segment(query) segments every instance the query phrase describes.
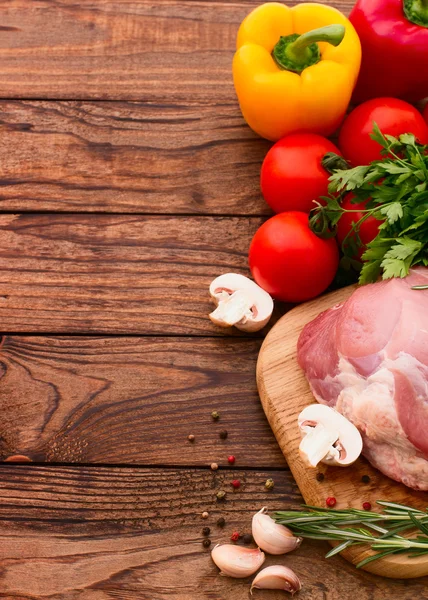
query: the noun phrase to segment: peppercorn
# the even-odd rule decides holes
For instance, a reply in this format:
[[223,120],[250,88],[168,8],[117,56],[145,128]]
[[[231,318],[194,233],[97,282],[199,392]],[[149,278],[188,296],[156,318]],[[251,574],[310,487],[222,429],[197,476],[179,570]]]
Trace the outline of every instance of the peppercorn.
[[228,432],[225,430],[221,430],[223,431],[220,431],[219,435],[220,439],[224,440],[227,439],[228,435]]
[[211,540],[209,538],[205,538],[207,539],[204,539],[202,543],[205,548],[209,548],[211,545]]
[[212,463],[211,466],[211,470],[215,471],[218,470],[218,464],[216,463]]
[[316,480],[319,482],[320,482],[324,481],[325,477],[323,473],[319,472],[318,472],[316,476]]
[[202,532],[204,536],[208,536],[210,534],[210,530],[211,531],[209,527],[204,527],[202,531]]
[[214,421],[218,421],[220,417],[220,413],[219,412],[215,410],[216,411],[212,411],[211,416]]
[[239,489],[241,484],[240,480],[232,480],[231,483],[232,487],[236,489]]
[[202,516],[203,519],[207,519],[209,517],[209,513],[206,511],[204,512],[203,512],[201,516]]
[[225,526],[226,522],[224,518],[222,517],[220,517],[217,521],[217,526],[223,528]]
[[267,479],[265,483],[265,488],[269,490],[274,488],[274,480],[272,479]]
[[239,536],[239,532],[233,532],[230,539],[231,539],[231,541],[235,542],[239,540],[240,534]]
[[188,436],[188,441],[193,443],[195,440],[195,436],[191,434],[191,435]]
[[364,502],[362,505],[364,510],[369,511],[371,510],[372,506],[370,502]]
[[227,460],[228,460],[228,463],[232,465],[234,464],[236,459],[235,460],[235,456],[231,455],[232,456],[229,456]]
[[369,484],[371,480],[369,476],[367,475],[363,475],[361,478],[362,483]]
[[225,499],[226,493],[225,491],[221,490],[222,491],[218,491],[216,495],[217,499],[217,500],[221,501]]
[[250,534],[245,534],[242,536],[242,540],[244,544],[250,544],[253,540],[253,536]]
[[334,507],[336,504],[336,498],[332,497],[328,497],[326,500],[326,503],[328,507]]

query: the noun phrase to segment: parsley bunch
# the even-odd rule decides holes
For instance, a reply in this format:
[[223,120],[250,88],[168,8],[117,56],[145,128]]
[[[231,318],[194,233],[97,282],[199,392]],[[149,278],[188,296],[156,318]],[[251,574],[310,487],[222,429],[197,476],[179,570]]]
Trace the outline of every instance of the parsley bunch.
[[[397,138],[383,134],[375,123],[371,137],[382,146],[383,159],[375,161],[369,165],[352,168],[335,168],[331,155],[327,155],[323,164],[333,173],[330,178],[329,192],[330,196],[322,198],[323,204],[316,202],[317,206],[311,213],[310,224],[313,231],[323,238],[334,235],[338,221],[345,212],[352,212],[341,207],[340,201],[346,193],[352,192],[355,197],[352,202],[357,203],[366,202],[364,211],[359,210],[354,212],[363,212],[363,217],[354,223],[352,230],[343,243],[344,260],[355,266],[359,263],[353,259],[362,245],[359,235],[360,226],[368,217],[372,216],[381,221],[378,235],[368,246],[362,257],[363,264],[360,268],[359,284],[363,284],[376,281],[381,273],[383,279],[406,276],[412,266],[419,265],[428,266],[428,147],[417,143],[414,135],[408,134],[401,135]],[[344,166],[343,158],[340,167]]]

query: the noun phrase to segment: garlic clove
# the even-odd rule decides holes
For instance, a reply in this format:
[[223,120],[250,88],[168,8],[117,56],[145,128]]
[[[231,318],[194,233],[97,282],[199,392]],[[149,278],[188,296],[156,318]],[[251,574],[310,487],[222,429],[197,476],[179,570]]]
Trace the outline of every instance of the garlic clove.
[[244,578],[253,574],[261,567],[265,560],[265,554],[258,549],[249,549],[229,544],[218,545],[212,550],[211,555],[213,561],[221,571],[220,575],[226,575],[235,578]]
[[294,572],[290,569],[284,566],[271,566],[262,570],[255,578],[252,584],[250,591],[252,593],[253,588],[259,589],[282,590],[293,594],[301,590],[301,582]]
[[252,522],[252,531],[253,537],[256,543],[261,549],[270,554],[279,555],[292,551],[299,547],[302,541],[302,538],[294,536],[292,532],[286,527],[276,523],[272,518],[268,516],[266,506],[254,515]]

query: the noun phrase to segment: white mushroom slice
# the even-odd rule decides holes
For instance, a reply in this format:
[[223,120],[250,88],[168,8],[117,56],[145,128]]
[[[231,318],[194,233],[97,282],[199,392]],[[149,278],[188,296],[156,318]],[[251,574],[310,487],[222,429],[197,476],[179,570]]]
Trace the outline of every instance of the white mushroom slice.
[[301,456],[309,466],[316,467],[319,462],[331,465],[342,466],[348,466],[355,462],[361,453],[363,445],[361,434],[353,424],[337,411],[325,405],[313,404],[303,409],[298,418],[298,424],[303,438],[299,448]]
[[214,323],[222,327],[236,326],[240,330],[252,332],[262,329],[270,319],[273,309],[273,301],[270,295],[250,279],[242,275],[233,273],[227,273],[215,279],[210,286],[210,294],[217,307],[209,316]]

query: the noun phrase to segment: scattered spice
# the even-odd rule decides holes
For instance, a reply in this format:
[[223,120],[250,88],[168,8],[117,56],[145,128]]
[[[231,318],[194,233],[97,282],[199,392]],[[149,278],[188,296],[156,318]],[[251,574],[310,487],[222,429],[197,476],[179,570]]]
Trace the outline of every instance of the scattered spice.
[[239,540],[240,536],[239,532],[233,532],[230,539],[231,539],[231,541],[235,542]]
[[332,497],[328,497],[326,500],[326,505],[329,507],[334,507],[336,504],[337,503],[336,498]]
[[229,458],[227,459],[229,464],[233,465],[234,464],[236,459],[235,460],[235,456],[231,455],[227,457]]
[[318,472],[316,476],[316,480],[319,482],[320,482],[324,481],[325,477],[324,473]]
[[204,527],[202,530],[202,532],[204,536],[208,536],[209,535],[211,531],[209,527]]
[[211,545],[211,540],[209,538],[205,538],[207,539],[204,539],[202,543],[205,548],[209,548]]
[[225,499],[226,493],[225,491],[221,490],[222,491],[218,491],[216,495],[217,499],[217,500],[221,501]]
[[275,484],[273,479],[267,479],[265,483],[265,487],[268,491],[269,490],[273,489]]
[[241,484],[240,480],[232,480],[231,483],[232,487],[236,489],[239,489],[241,485]]
[[363,475],[361,478],[362,483],[366,484],[370,483],[371,480],[369,476],[367,475]]
[[209,517],[209,513],[205,511],[205,512],[202,513],[201,516],[203,519],[207,519]]
[[211,470],[215,471],[219,469],[217,468],[219,468],[217,463],[212,463],[211,466]]
[[218,411],[214,410],[213,412],[212,410],[211,416],[214,421],[218,421],[220,418],[220,413]]
[[250,534],[244,534],[242,537],[242,539],[243,543],[248,545],[248,544],[252,543],[253,539],[253,536]]
[[362,505],[364,510],[370,511],[372,507],[371,503],[369,502],[364,502]]
[[225,526],[226,522],[224,518],[222,517],[220,517],[217,521],[217,526],[222,528],[223,527]]
[[221,430],[223,431],[220,431],[219,435],[220,439],[224,440],[227,439],[228,435],[228,432],[225,430]]
[[195,441],[195,436],[191,434],[191,435],[188,436],[188,441],[192,443]]

